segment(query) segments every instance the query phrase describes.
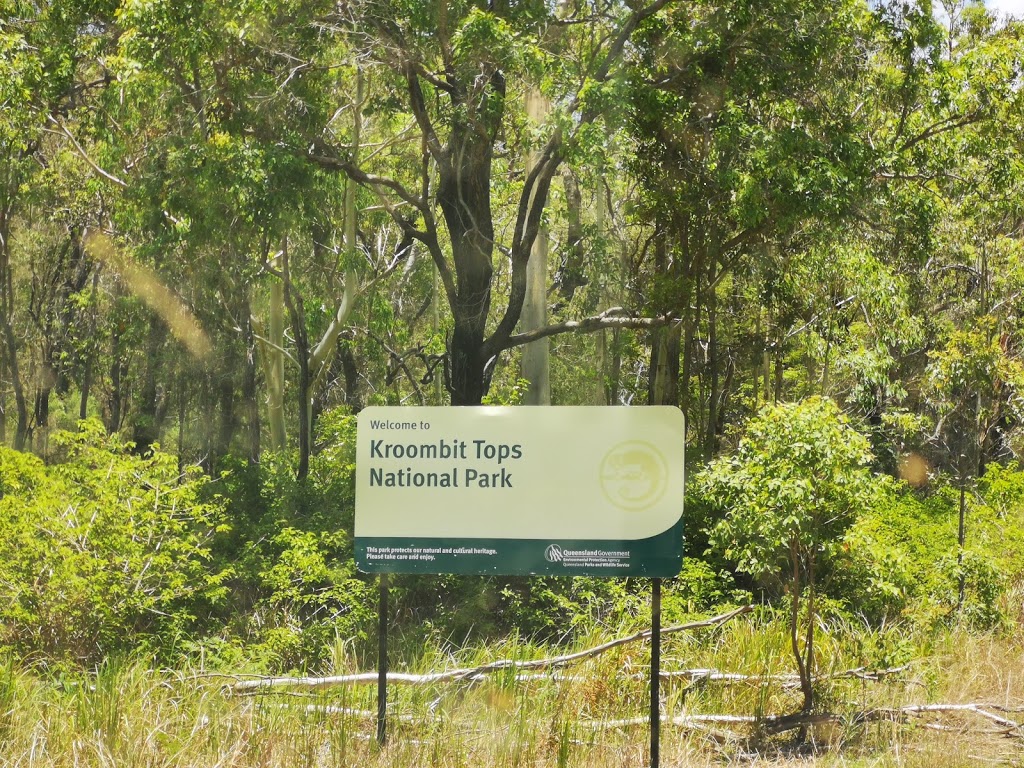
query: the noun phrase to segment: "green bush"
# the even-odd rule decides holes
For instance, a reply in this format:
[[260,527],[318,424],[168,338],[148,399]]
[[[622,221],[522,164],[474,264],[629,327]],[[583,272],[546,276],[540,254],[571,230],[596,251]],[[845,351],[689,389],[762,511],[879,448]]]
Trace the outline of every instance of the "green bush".
[[[1005,620],[1001,606],[1004,589],[1024,571],[1024,474],[1019,468],[991,465],[976,491],[967,491],[967,534],[962,566],[958,557],[959,489],[938,478],[928,492],[916,491],[904,484],[884,478],[873,500],[863,511],[847,539],[847,567],[836,575],[832,593],[842,597],[851,612],[862,614],[874,623],[901,616],[925,627],[962,620],[980,628],[995,628]],[[962,573],[965,583],[965,597],[961,612],[959,605],[959,581]]]
[[204,491],[209,481],[196,469],[179,474],[176,458],[156,450],[142,458],[131,451],[132,446],[107,436],[99,422],[86,421],[77,432],[57,432],[52,438],[57,460],[49,467],[32,457],[0,447],[0,643],[22,655],[58,662],[94,663],[115,652],[147,646],[163,651],[196,628],[200,619],[224,597],[224,580],[229,571],[211,565],[211,541],[225,526],[222,500]]
[[375,593],[368,580],[356,572],[353,555],[355,419],[345,408],[324,413],[318,420],[316,438],[319,450],[312,456],[309,476],[305,482],[296,481],[291,454],[265,452],[257,466],[236,458],[225,461],[226,472],[217,480],[219,493],[228,498],[228,513],[235,524],[230,536],[220,540],[215,552],[218,562],[232,569],[229,601],[223,606],[221,631],[200,645],[205,658],[224,659],[235,664],[238,655],[225,646],[244,646],[246,655],[259,667],[270,671],[322,668],[329,660],[337,640],[363,642],[371,637],[376,613]]

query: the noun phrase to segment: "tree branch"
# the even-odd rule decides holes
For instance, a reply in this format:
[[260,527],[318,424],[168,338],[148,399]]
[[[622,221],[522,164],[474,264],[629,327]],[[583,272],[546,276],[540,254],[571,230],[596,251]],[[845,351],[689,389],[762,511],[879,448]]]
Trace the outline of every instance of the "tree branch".
[[568,321],[543,327],[529,332],[512,335],[506,338],[501,345],[487,351],[493,354],[541,339],[565,333],[588,333],[610,328],[629,329],[650,329],[663,327],[677,321],[676,317],[667,314],[655,317],[645,317],[614,315],[608,313],[618,311],[613,308],[601,314],[576,321]]
[[[474,667],[451,670],[445,672],[417,675],[388,672],[388,681],[422,684],[474,679],[489,673],[512,669],[519,670],[543,669],[560,666],[600,655],[616,647],[649,638],[652,630],[646,629],[629,636],[621,638],[581,651],[549,658],[523,661],[503,659]],[[314,689],[365,682],[371,675],[373,680],[377,680],[377,672],[349,675],[322,677],[282,677],[245,680],[229,686],[230,691],[237,692],[285,687]],[[660,631],[662,635],[718,626],[754,610],[754,606],[746,605],[711,618],[664,628]]]
[[72,143],[81,157],[98,173],[105,178],[123,188],[127,188],[127,183],[100,167],[85,151],[64,123],[56,118],[52,115],[48,115],[48,119],[58,127],[63,135],[65,135]]

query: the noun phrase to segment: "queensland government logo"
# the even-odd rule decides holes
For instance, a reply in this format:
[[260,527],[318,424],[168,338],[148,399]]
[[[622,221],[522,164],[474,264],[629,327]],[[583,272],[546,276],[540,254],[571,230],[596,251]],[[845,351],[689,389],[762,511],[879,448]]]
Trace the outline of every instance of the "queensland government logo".
[[564,556],[562,548],[555,544],[551,544],[545,549],[544,556],[547,561],[551,563],[558,563],[563,561]]
[[664,495],[668,482],[668,473],[666,459],[655,446],[643,441],[625,441],[613,447],[602,460],[599,471],[601,488],[606,498],[616,506],[629,511],[642,511],[656,504]]

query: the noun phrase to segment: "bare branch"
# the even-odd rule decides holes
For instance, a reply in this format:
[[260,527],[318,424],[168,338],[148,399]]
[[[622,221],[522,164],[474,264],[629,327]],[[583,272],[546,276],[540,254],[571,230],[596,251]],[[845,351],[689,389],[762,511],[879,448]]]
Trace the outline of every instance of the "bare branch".
[[576,321],[566,321],[562,323],[547,326],[529,332],[511,335],[497,348],[489,351],[495,353],[544,338],[565,333],[588,333],[610,328],[631,329],[650,329],[663,327],[678,320],[673,315],[664,315],[656,317],[646,317],[611,315],[606,312],[599,315]]
[[[322,154],[315,151],[309,151],[306,156],[308,160],[327,170],[344,172],[350,178],[375,190],[387,189],[397,194],[399,198],[421,211],[427,208],[426,202],[421,198],[408,190],[397,180],[368,173],[346,159],[333,152],[329,154]],[[321,146],[313,149],[322,151],[329,148]]]
[[[613,640],[586,650],[550,658],[524,661],[504,659],[473,667],[420,675],[388,672],[387,681],[422,684],[474,679],[489,673],[512,669],[520,670],[552,668],[595,657],[619,646],[649,638],[652,630],[646,629],[629,636]],[[228,686],[231,691],[238,692],[285,687],[314,689],[365,682],[371,675],[373,680],[377,681],[377,671],[352,675],[324,677],[281,677],[246,680]],[[662,635],[718,626],[755,609],[748,605],[711,618],[661,629]]]
[[58,127],[63,135],[65,135],[72,143],[81,157],[98,173],[105,178],[123,188],[128,187],[127,183],[100,167],[85,151],[64,123],[56,118],[52,115],[48,115],[48,119]]

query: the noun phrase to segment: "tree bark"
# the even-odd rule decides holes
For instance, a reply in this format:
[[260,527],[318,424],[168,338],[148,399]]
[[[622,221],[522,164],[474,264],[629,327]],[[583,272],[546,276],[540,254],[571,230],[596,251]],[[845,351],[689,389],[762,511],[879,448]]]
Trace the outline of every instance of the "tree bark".
[[121,353],[121,336],[118,330],[114,329],[111,334],[111,360],[110,375],[111,385],[108,403],[108,412],[107,431],[111,433],[117,432],[121,428],[125,395],[123,389],[123,380],[127,373],[127,364],[123,361]]
[[9,318],[4,313],[0,313],[0,328],[4,335],[7,369],[15,399],[16,412],[17,418],[15,436],[13,446],[15,450],[21,451],[25,450],[28,434],[28,409],[20,374],[17,356],[17,341]]
[[708,292],[706,302],[708,321],[708,361],[709,377],[708,418],[703,449],[705,459],[710,459],[714,454],[719,426],[720,373],[719,368],[719,354],[717,332],[717,291],[712,287]]
[[161,409],[158,372],[162,371],[165,364],[163,351],[167,333],[167,326],[160,318],[152,317],[147,339],[146,354],[143,383],[139,394],[132,432],[136,452],[145,453],[159,438],[163,408]]
[[259,462],[261,449],[261,439],[260,435],[261,423],[258,396],[256,356],[256,341],[252,322],[251,309],[248,294],[242,299],[243,338],[245,357],[243,367],[241,392],[245,417],[246,441],[249,461],[254,464]]
[[10,227],[11,208],[9,204],[0,209],[0,330],[3,334],[3,347],[6,369],[14,396],[17,418],[13,447],[20,451],[25,450],[28,434],[28,410],[17,355],[18,348],[17,339],[12,326],[14,311],[13,278],[9,259]]
[[[548,232],[543,225],[534,243],[527,267],[527,291],[520,320],[521,329],[526,332],[545,327],[547,319]],[[526,405],[551,405],[549,354],[550,339],[544,338],[525,345],[522,352],[521,365],[522,376],[529,384],[525,399]],[[545,99],[535,90],[529,93],[526,100],[526,107],[529,117],[539,124],[545,117],[549,107]],[[527,172],[531,171],[537,160],[535,151],[527,164]]]
[[[266,371],[266,378],[268,405],[268,418],[271,436],[271,447],[275,450],[284,450],[286,443],[286,436],[284,406],[285,358],[284,349],[284,289],[282,280],[273,280],[270,289],[270,299],[268,333],[268,344],[263,345],[263,352],[267,360]],[[281,266],[280,257],[276,257],[271,264],[279,270]]]
[[478,405],[488,389],[485,374],[484,340],[491,301],[492,261],[494,239],[490,193],[491,164],[493,147],[489,137],[479,135],[471,125],[456,125],[449,141],[449,162],[440,166],[438,200],[450,233],[457,281],[455,301],[452,307],[454,326],[450,349],[451,367],[449,388],[453,405]]

